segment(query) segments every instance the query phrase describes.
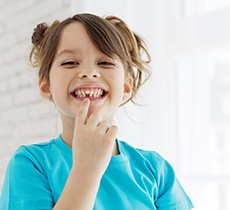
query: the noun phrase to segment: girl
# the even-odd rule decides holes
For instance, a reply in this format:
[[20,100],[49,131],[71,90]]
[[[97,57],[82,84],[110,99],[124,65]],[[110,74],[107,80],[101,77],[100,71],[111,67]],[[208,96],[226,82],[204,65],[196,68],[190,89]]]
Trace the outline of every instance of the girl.
[[[28,146],[21,146],[14,154],[8,166],[0,202],[0,210],[31,210],[40,209],[69,210],[131,210],[168,209],[187,210],[192,208],[192,204],[177,179],[171,166],[158,153],[134,148],[128,144],[116,138],[119,129],[113,123],[114,115],[119,106],[133,100],[139,88],[149,76],[147,65],[150,61],[150,57],[142,39],[130,30],[122,20],[114,16],[103,18],[90,14],[78,14],[61,22],[55,21],[50,27],[44,23],[37,25],[32,37],[33,47],[30,56],[31,64],[39,69],[39,87],[42,97],[53,102],[59,111],[62,123],[62,132],[60,136],[46,143],[36,144]],[[144,61],[143,56],[147,57],[148,61]]]

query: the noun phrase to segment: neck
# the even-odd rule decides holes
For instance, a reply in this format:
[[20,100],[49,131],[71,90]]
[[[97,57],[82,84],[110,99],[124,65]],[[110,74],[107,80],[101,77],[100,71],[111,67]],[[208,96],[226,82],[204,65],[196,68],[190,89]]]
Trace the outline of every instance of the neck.
[[74,131],[75,121],[74,117],[68,117],[61,113],[63,112],[60,112],[60,113],[61,120],[62,126],[62,138],[65,143],[66,144],[70,147],[72,148],[72,142]]

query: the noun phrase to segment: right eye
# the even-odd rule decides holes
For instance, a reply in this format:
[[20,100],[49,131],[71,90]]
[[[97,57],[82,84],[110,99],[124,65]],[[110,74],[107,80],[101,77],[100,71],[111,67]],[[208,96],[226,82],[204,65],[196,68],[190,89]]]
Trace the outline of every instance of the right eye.
[[61,66],[75,66],[79,64],[77,61],[66,61],[62,63],[61,62]]

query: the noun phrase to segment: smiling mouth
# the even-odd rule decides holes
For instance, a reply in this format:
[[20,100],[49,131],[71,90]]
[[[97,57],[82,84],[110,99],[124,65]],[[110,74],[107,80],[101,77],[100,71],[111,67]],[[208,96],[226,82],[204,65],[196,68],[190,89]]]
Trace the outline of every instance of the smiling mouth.
[[72,92],[71,93],[72,96],[79,99],[88,98],[97,99],[102,98],[107,95],[108,92],[100,88],[81,88],[77,89]]

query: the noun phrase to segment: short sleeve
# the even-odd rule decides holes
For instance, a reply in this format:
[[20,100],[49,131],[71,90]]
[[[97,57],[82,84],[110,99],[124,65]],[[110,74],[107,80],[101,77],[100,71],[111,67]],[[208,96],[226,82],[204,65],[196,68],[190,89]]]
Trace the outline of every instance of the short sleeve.
[[155,205],[158,210],[189,210],[193,208],[193,205],[191,201],[185,192],[180,183],[176,177],[176,176],[173,169],[169,163],[158,154],[157,153],[158,176],[157,174],[158,186],[158,193],[157,197],[155,201]]
[[40,163],[42,160],[38,161],[38,157],[34,157],[25,147],[20,147],[15,153],[11,159],[8,165],[2,190],[0,201],[0,210],[29,210],[51,210],[54,205],[51,191],[49,185],[48,180],[44,172],[43,167]]

